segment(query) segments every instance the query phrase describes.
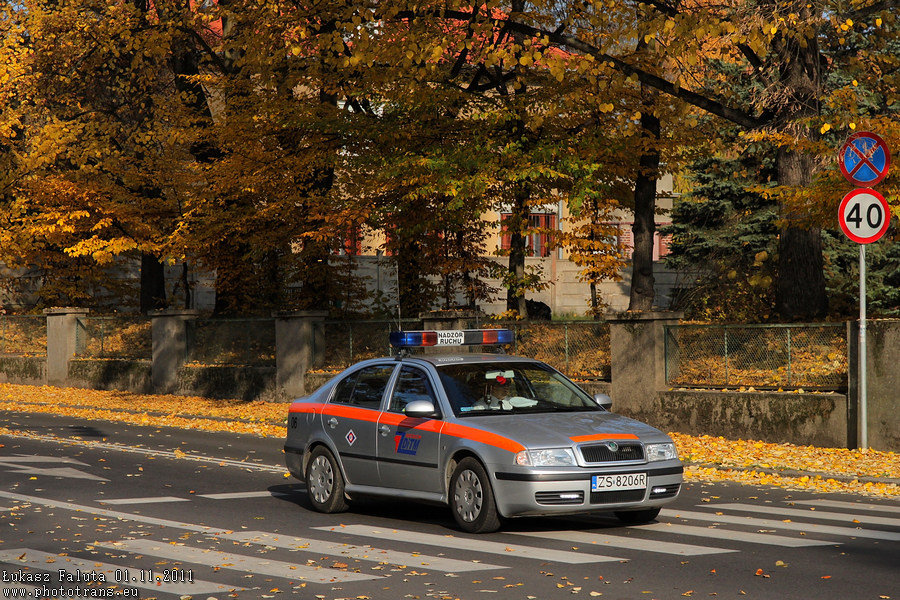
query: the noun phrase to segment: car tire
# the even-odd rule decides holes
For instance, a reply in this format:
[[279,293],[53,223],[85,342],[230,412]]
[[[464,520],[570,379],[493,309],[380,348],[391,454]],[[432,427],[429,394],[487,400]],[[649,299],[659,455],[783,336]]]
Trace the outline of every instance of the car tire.
[[501,525],[501,519],[497,509],[489,476],[479,461],[472,457],[468,457],[461,460],[453,471],[450,482],[450,504],[454,519],[462,530],[471,533],[485,533],[496,531]]
[[325,513],[333,513],[345,511],[348,507],[344,492],[344,481],[338,464],[332,453],[325,446],[318,446],[312,451],[306,468],[305,481],[309,500],[317,511]]
[[641,524],[648,523],[656,519],[660,512],[660,508],[649,508],[651,509],[646,509],[630,511],[617,511],[614,513],[617,518],[626,523],[631,524]]

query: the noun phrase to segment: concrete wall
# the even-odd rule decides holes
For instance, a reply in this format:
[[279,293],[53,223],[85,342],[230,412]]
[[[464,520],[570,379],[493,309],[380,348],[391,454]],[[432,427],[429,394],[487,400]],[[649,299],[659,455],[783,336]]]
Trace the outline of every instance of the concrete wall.
[[686,390],[676,391],[661,391],[654,397],[655,411],[640,415],[650,417],[661,429],[697,435],[713,435],[734,438],[754,439],[777,443],[787,442],[802,445],[808,444],[826,447],[849,447],[850,431],[856,425],[848,423],[848,401],[846,395],[837,393],[803,394],[783,392],[733,392]]
[[[900,451],[900,367],[897,362],[900,355],[900,320],[876,320],[867,322],[867,404],[868,444],[871,448]],[[856,365],[852,364],[851,369]]]
[[668,390],[665,380],[665,325],[676,324],[682,315],[671,313],[643,313],[634,315],[613,315],[609,316],[612,362],[612,379],[610,389],[615,411],[647,422],[663,430],[728,437],[840,447],[852,446],[855,442],[852,400],[845,394],[819,394],[678,390]]

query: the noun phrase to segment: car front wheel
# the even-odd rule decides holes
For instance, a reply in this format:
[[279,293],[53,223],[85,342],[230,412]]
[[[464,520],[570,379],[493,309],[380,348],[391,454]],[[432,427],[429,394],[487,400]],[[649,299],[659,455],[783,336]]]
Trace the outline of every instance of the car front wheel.
[[309,499],[315,509],[320,512],[329,513],[341,512],[347,509],[348,505],[344,495],[344,481],[338,464],[332,453],[326,447],[318,446],[311,454],[307,467],[305,481]]
[[454,518],[461,529],[470,533],[486,533],[495,531],[500,527],[501,521],[497,510],[489,477],[479,461],[471,457],[467,457],[460,461],[452,473],[450,484],[450,503]]

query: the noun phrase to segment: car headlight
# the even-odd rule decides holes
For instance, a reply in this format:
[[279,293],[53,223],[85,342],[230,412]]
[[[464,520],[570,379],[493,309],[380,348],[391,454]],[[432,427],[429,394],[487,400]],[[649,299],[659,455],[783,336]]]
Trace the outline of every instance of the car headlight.
[[554,449],[532,450],[525,450],[517,453],[515,459],[516,464],[523,466],[544,467],[567,466],[574,466],[576,463],[574,454],[570,448],[555,448]]
[[647,444],[645,447],[646,457],[649,462],[669,460],[678,458],[677,451],[674,443],[658,443],[656,444]]

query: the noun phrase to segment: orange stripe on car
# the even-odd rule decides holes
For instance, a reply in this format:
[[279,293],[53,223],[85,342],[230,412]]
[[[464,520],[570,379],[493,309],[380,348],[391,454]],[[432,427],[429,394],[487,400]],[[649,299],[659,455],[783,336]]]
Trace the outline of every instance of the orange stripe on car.
[[599,434],[594,434],[570,437],[572,441],[577,443],[590,441],[607,440],[636,440],[640,439],[637,435],[631,434],[601,433]]
[[449,423],[445,423],[441,433],[490,445],[516,453],[526,448],[517,442],[508,438],[492,433],[466,426]]
[[439,432],[451,436],[470,440],[504,449],[514,453],[526,449],[523,445],[503,436],[467,426],[449,423],[437,420],[412,418],[398,413],[382,413],[376,410],[337,404],[322,405],[318,404],[298,403],[290,407],[290,412],[313,413],[320,412],[324,415],[343,417],[376,423],[378,422],[390,425],[407,427],[418,430]]

